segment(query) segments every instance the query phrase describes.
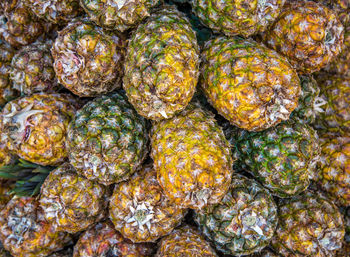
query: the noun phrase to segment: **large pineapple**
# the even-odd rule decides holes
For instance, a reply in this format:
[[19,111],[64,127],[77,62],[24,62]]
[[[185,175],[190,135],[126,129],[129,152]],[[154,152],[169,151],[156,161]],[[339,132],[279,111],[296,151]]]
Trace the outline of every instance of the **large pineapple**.
[[335,256],[336,251],[340,249],[342,245],[342,241],[344,237],[344,226],[342,216],[338,209],[335,205],[320,194],[315,192],[307,191],[299,196],[282,201],[279,205],[279,222],[275,236],[272,242],[272,246],[281,254],[286,257],[300,257],[304,256],[313,257],[328,257]]
[[129,100],[133,105],[139,114],[149,119],[155,120],[159,120],[173,117],[175,114],[184,109],[191,99],[195,91],[199,73],[199,51],[195,34],[187,18],[173,7],[166,5],[163,9],[155,13],[143,24],[141,24],[133,34],[129,42],[126,58],[125,69],[125,75],[123,81],[123,85]]
[[176,204],[166,197],[157,180],[156,172],[151,165],[147,165],[139,172],[135,174],[128,181],[120,183],[115,186],[114,191],[109,203],[110,217],[116,229],[121,232],[123,236],[134,242],[149,242],[154,241],[163,236],[171,232],[174,228],[180,224],[185,214],[185,209],[182,209]]
[[76,233],[84,230],[104,217],[107,206],[107,189],[103,186],[95,182],[89,180],[77,174],[77,173],[71,165],[66,163],[51,172],[45,181],[41,188],[40,203],[44,213],[45,219],[49,222],[57,225],[57,230],[72,233]]
[[154,251],[154,245],[142,243],[143,244],[136,244],[126,239],[118,232],[114,228],[113,224],[109,221],[104,221],[106,222],[96,224],[96,225],[83,233],[80,237],[77,243],[74,248],[74,257],[118,257],[150,257]]
[[258,43],[249,39],[219,37],[206,43],[202,56],[203,60],[202,64],[201,85],[209,101],[220,114],[230,121],[230,123],[244,129],[252,131],[259,131],[274,126],[283,120],[288,120],[290,113],[298,106],[298,98],[301,90],[298,76],[286,59],[275,52]]
[[77,101],[69,95],[59,94],[34,94],[34,95],[16,99],[6,104],[0,115],[0,126],[2,126],[2,135],[8,149],[24,159],[34,163],[45,165],[55,165],[63,162],[67,158],[66,141],[66,135],[69,123],[74,115],[77,108]]
[[59,32],[57,37],[51,50],[54,61],[54,68],[58,79],[60,83],[75,94],[82,97],[91,97],[107,93],[112,91],[120,86],[122,75],[125,46],[125,42],[120,36],[111,33],[107,33],[87,19],[75,20],[68,24],[63,30]]
[[169,235],[163,238],[160,242],[159,248],[155,257],[216,257],[218,256],[207,241],[204,238],[195,228],[186,225],[175,230]]
[[240,175],[233,175],[232,182],[229,191],[222,200],[218,204],[210,206],[197,213],[196,220],[203,232],[219,250],[226,254],[231,254],[239,256],[249,254],[260,251],[269,244],[274,234],[278,222],[277,213],[277,207],[271,194],[264,188],[252,179],[248,179]]
[[192,0],[192,5],[194,13],[199,17],[201,21],[215,31],[223,33],[228,36],[239,35],[246,37],[262,32],[277,18],[286,0],[267,0],[263,1],[259,0],[239,0],[229,1],[207,0]]
[[332,136],[322,136],[320,141],[321,149],[321,157],[320,161],[318,165],[318,170],[316,179],[318,183],[324,190],[328,192],[335,201],[345,206],[350,205],[350,137],[340,136],[336,137]]
[[312,128],[305,124],[289,121],[281,124],[273,128],[260,132],[250,132],[236,129],[230,126],[226,126],[225,133],[232,145],[234,157],[238,160],[237,167],[242,167],[253,174],[259,181],[275,195],[282,197],[289,197],[300,193],[306,189],[310,183],[310,178],[314,178],[316,170],[315,166],[319,156],[318,135]]
[[216,122],[212,114],[203,110],[197,106],[190,104],[184,111],[170,119],[154,123],[152,130],[152,150],[151,155],[154,161],[154,166],[157,173],[158,180],[165,193],[178,205],[187,208],[200,209],[208,205],[217,203],[223,198],[229,187],[232,174],[232,161],[228,143],[225,138],[223,132]]
[[22,93],[26,95],[30,95],[36,92],[49,92],[54,90],[57,86],[57,81],[55,76],[55,72],[53,68],[53,59],[51,55],[50,49],[52,46],[52,40],[40,41],[40,40],[36,42],[23,48],[16,53],[13,58],[11,64],[11,78],[13,82],[13,87]]
[[69,159],[71,164],[76,168],[78,172],[87,178],[98,182],[107,185],[120,182],[127,179],[138,169],[148,153],[148,137],[147,124],[145,119],[138,115],[126,98],[122,93],[116,93],[111,95],[99,97],[88,103],[80,110],[77,113],[74,120],[70,124],[67,138],[69,151]]
[[17,97],[20,94],[13,88],[13,84],[10,78],[11,65],[11,61],[14,55],[15,51],[7,42],[3,41],[0,38],[0,108],[3,106],[9,101]]
[[288,58],[292,65],[301,73],[307,74],[317,71],[324,67],[340,53],[343,44],[344,36],[344,28],[334,12],[325,6],[311,1],[303,0],[295,0],[286,2],[280,15],[265,35],[264,39],[268,46],[277,51]]
[[0,239],[5,249],[9,251],[13,256],[20,257],[45,257],[51,253],[61,249],[71,241],[69,234],[62,232],[57,232],[54,225],[45,221],[42,210],[37,200],[30,197],[24,197],[22,198],[14,197],[0,213]]
[[350,132],[350,77],[333,76],[328,74],[323,73],[316,77],[320,88],[321,89],[320,96],[326,104],[322,106],[323,112],[318,113],[315,124],[314,126],[323,133],[346,133]]
[[81,5],[90,18],[100,26],[110,30],[118,30],[123,32],[138,25],[142,20],[149,16],[152,8],[158,4],[158,0],[130,0],[126,1],[110,0],[105,1],[95,0],[80,0]]

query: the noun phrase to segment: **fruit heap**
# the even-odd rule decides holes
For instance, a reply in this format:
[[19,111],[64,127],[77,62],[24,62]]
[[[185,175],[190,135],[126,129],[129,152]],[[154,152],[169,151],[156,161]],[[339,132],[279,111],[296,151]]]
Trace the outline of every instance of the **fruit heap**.
[[0,5],[0,256],[29,257],[152,257],[221,257],[225,256],[276,257],[350,257],[350,0],[126,0],[1,0]]

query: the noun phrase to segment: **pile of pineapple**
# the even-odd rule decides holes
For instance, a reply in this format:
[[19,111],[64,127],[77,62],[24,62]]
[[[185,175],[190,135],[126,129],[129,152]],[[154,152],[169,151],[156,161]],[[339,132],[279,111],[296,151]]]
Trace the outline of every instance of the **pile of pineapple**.
[[350,257],[350,0],[89,0],[0,0],[0,256],[41,257],[115,257],[119,256],[196,257],[238,256],[263,257]]

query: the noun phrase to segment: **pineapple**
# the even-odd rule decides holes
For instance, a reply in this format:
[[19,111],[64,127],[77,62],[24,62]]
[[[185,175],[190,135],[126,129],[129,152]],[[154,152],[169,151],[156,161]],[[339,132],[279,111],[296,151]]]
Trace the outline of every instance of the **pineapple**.
[[344,226],[342,217],[340,212],[336,206],[321,194],[309,191],[307,191],[296,197],[290,199],[286,199],[279,204],[279,223],[274,237],[272,243],[273,248],[285,257],[300,257],[305,256],[314,257],[328,257],[335,256],[336,251],[341,248],[344,235]]
[[121,86],[121,80],[123,72],[123,63],[125,48],[125,42],[121,37],[115,34],[105,32],[90,21],[85,18],[80,20],[75,20],[68,24],[64,29],[59,32],[57,37],[51,50],[52,55],[54,59],[54,67],[59,83],[60,83],[75,94],[81,97],[92,97],[110,92]]
[[166,195],[178,205],[185,208],[201,209],[210,204],[218,203],[225,195],[229,187],[232,174],[232,161],[228,144],[221,129],[210,112],[205,111],[195,105],[190,104],[184,111],[170,119],[154,123],[152,129],[152,137],[151,141],[152,147],[151,156],[154,161],[154,166],[157,173],[158,180]]
[[239,256],[249,254],[260,251],[269,244],[274,234],[278,222],[277,213],[277,207],[271,194],[264,188],[252,179],[246,178],[240,175],[233,175],[232,182],[229,190],[220,203],[208,207],[197,213],[196,220],[204,234],[210,239],[217,249],[226,254],[230,254]]
[[280,15],[264,36],[264,40],[269,47],[277,51],[288,58],[291,63],[300,73],[305,74],[312,73],[323,68],[340,53],[343,44],[344,36],[344,28],[334,12],[325,6],[311,1],[303,0],[295,0],[286,2]]
[[75,113],[78,106],[77,101],[69,95],[59,94],[34,94],[34,95],[16,99],[6,104],[0,115],[0,126],[2,127],[3,139],[8,149],[18,155],[19,157],[31,162],[43,165],[56,165],[64,162],[68,154],[66,148],[66,135],[69,123]]
[[230,38],[222,37],[208,41],[204,47],[202,58],[201,79],[200,83],[209,101],[219,113],[229,120],[231,124],[250,131],[257,131],[266,129],[288,119],[290,114],[298,106],[298,98],[301,90],[298,76],[286,59],[275,52],[252,40],[235,37]]
[[74,252],[73,257],[110,257],[114,256],[123,257],[150,257],[154,250],[154,245],[147,243],[137,244],[133,243],[126,239],[122,237],[122,235],[114,229],[113,224],[109,221],[104,221],[106,222],[96,224],[96,225],[83,233],[80,237],[77,243],[74,248]]
[[170,118],[185,108],[190,101],[194,93],[199,74],[199,49],[197,43],[195,34],[187,18],[172,6],[164,6],[163,9],[155,13],[143,24],[141,24],[133,34],[128,46],[125,65],[125,75],[123,79],[123,85],[129,100],[133,105],[139,114],[149,119],[158,120]]
[[10,78],[11,65],[11,61],[15,53],[15,51],[7,42],[3,41],[0,38],[0,108],[4,106],[8,101],[12,100],[18,96],[20,94],[13,88],[13,84]]
[[125,237],[136,243],[139,242],[153,242],[159,238],[171,232],[174,228],[180,224],[185,214],[185,209],[181,209],[179,206],[168,199],[161,188],[157,180],[156,172],[151,165],[147,165],[139,172],[133,175],[128,181],[120,183],[115,186],[114,191],[109,204],[110,218],[117,230]]
[[[10,194],[11,191],[13,187],[13,183],[7,180],[0,179],[0,211],[4,209],[9,201],[10,201],[12,197]],[[1,173],[1,169],[0,167],[0,171]]]
[[9,251],[13,256],[20,257],[43,257],[48,255],[53,252],[58,251],[71,242],[71,237],[66,233],[57,231],[54,225],[45,221],[42,211],[37,200],[30,197],[24,197],[22,198],[14,197],[0,213],[0,239],[5,249]]
[[269,249],[265,249],[259,253],[254,254],[249,257],[279,257],[281,256],[275,253]]
[[322,133],[333,133],[335,134],[340,133],[344,134],[350,132],[350,76],[349,78],[338,76],[333,76],[328,74],[320,73],[316,78],[321,89],[320,96],[326,104],[321,108],[325,111],[319,113],[315,122],[314,127]]
[[194,228],[186,225],[175,230],[169,235],[163,238],[160,242],[159,248],[155,257],[218,257],[218,256],[201,234]]
[[66,163],[51,172],[41,187],[40,201],[39,199],[40,205],[43,210],[44,216],[47,221],[56,225],[58,231],[63,231],[71,233],[76,233],[85,230],[91,225],[104,218],[105,214],[104,210],[107,208],[107,190],[104,186],[89,180],[79,175],[70,164]]
[[315,2],[319,2],[327,6],[332,9],[337,13],[339,20],[343,23],[344,27],[349,27],[350,25],[350,0],[314,0]]
[[28,95],[38,92],[48,92],[53,91],[57,86],[57,82],[55,76],[55,72],[53,68],[53,59],[51,55],[50,49],[53,42],[50,40],[46,40],[45,42],[41,41],[36,42],[23,48],[16,53],[12,59],[11,66],[11,73],[10,77],[13,82],[13,87],[19,91],[23,94]]
[[234,158],[238,160],[236,166],[241,167],[252,174],[268,189],[275,195],[282,198],[292,196],[300,193],[306,189],[310,183],[310,179],[314,177],[316,172],[316,163],[319,157],[320,150],[318,144],[318,138],[317,134],[310,126],[292,121],[282,123],[273,128],[260,132],[250,132],[227,126],[224,131],[232,146]]
[[122,93],[115,93],[111,95],[99,97],[88,103],[80,110],[77,113],[74,120],[70,124],[67,137],[69,157],[70,163],[75,167],[78,172],[87,178],[98,182],[105,185],[108,185],[126,180],[140,167],[148,152],[148,134],[147,123],[145,119],[138,115],[126,98]]
[[267,0],[263,1],[259,0],[240,0],[228,1],[206,0],[192,0],[192,5],[194,13],[198,16],[201,21],[212,29],[217,32],[223,33],[228,36],[239,35],[246,37],[265,31],[268,26],[277,18],[286,0]]
[[7,147],[5,141],[4,143],[1,139],[1,134],[0,136],[0,168],[7,165],[14,163],[15,159],[16,161],[16,156],[11,153],[10,152]]
[[69,248],[62,250],[54,253],[48,256],[49,257],[73,257],[73,250],[72,248]]
[[149,16],[152,8],[158,4],[158,0],[132,0],[126,1],[110,0],[106,1],[94,0],[80,0],[81,5],[92,21],[96,22],[100,26],[106,29],[111,30],[118,30],[123,32],[138,25],[142,20]]

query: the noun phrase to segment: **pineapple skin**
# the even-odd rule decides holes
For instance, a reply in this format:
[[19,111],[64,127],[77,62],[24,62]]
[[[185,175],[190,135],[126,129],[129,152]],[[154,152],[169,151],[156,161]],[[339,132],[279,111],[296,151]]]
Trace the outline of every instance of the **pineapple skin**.
[[22,257],[44,257],[53,252],[60,250],[66,245],[70,244],[71,238],[69,234],[57,231],[54,225],[45,221],[42,211],[37,200],[31,197],[14,197],[0,213],[0,239],[5,249],[9,251],[13,256]]
[[67,142],[69,154],[69,160],[78,172],[87,178],[105,185],[108,185],[126,180],[136,171],[140,168],[142,163],[146,157],[148,152],[148,130],[147,121],[142,117],[137,114],[122,92],[100,97],[88,103],[76,113],[75,119],[70,123],[68,131]]
[[104,186],[80,176],[70,164],[66,163],[51,172],[44,182],[41,188],[40,205],[43,210],[45,218],[48,222],[53,223],[57,226],[57,230],[72,233],[76,233],[85,230],[90,226],[105,217],[108,200],[108,190]]
[[300,74],[308,74],[319,70],[325,66],[340,53],[343,44],[344,36],[344,27],[338,19],[336,13],[331,10],[327,7],[311,1],[303,0],[295,0],[286,2],[280,15],[264,36],[264,40],[267,46],[277,51],[288,58],[291,63],[297,70]]
[[191,104],[182,112],[171,119],[161,121],[153,124],[151,140],[152,149],[151,154],[159,183],[168,197],[180,206],[184,208],[201,209],[207,205],[217,203],[223,198],[229,187],[232,175],[232,159],[230,154],[228,142],[225,138],[221,128],[219,127],[211,113],[200,109],[198,106]]
[[217,111],[234,125],[250,131],[260,131],[276,125],[283,120],[288,120],[290,113],[298,106],[298,100],[301,90],[300,85],[300,81],[296,72],[291,66],[287,60],[274,51],[250,39],[219,37],[209,41],[205,44],[202,56],[201,77],[200,84],[209,101]]
[[123,85],[129,100],[133,105],[139,114],[151,120],[160,120],[170,118],[185,108],[193,96],[198,79],[199,73],[199,49],[194,31],[192,30],[191,25],[187,18],[172,6],[165,6],[164,9],[157,11],[142,24],[137,29],[133,34],[129,43],[126,56],[125,69],[125,75],[123,79]]
[[200,228],[208,239],[212,241],[216,248],[225,254],[230,254],[239,256],[261,251],[266,246],[270,243],[276,229],[278,220],[277,215],[277,207],[269,191],[253,180],[240,175],[234,175],[228,192],[222,200],[218,204],[210,206],[197,213],[195,219]]
[[123,73],[123,64],[125,52],[125,41],[121,36],[104,31],[89,20],[84,18],[74,20],[67,25],[64,29],[59,32],[57,37],[51,50],[52,55],[54,59],[54,67],[59,83],[75,94],[81,97],[93,97],[111,92],[121,86],[121,80]]
[[124,237],[129,239],[135,243],[142,242],[154,242],[159,238],[168,234],[179,225],[184,217],[186,210],[181,208],[166,197],[157,180],[156,172],[151,165],[147,165],[140,171],[136,173],[127,181],[119,183],[115,186],[113,195],[110,199],[109,207],[110,219],[114,223],[115,229],[119,231]]
[[337,206],[318,192],[306,191],[300,195],[290,199],[286,199],[279,204],[279,224],[277,228],[275,236],[272,241],[272,247],[281,254],[286,257],[298,257],[307,256],[328,257],[335,256],[337,250],[341,248],[345,232],[343,220],[342,216]]
[[152,8],[158,4],[159,0],[137,0],[127,1],[109,0],[105,1],[93,0],[80,0],[81,5],[91,20],[95,22],[98,25],[108,30],[117,30],[123,32],[138,25],[141,21],[150,16]]
[[113,224],[109,221],[105,221],[97,224],[82,234],[74,248],[73,257],[93,257],[97,256],[102,257],[116,256],[121,257],[152,257],[154,250],[154,244],[146,243],[135,244],[128,240],[124,238],[119,232],[115,230]]
[[228,36],[237,35],[241,35],[245,37],[248,37],[254,34],[264,32],[269,25],[277,18],[286,0],[268,0],[264,1],[256,0],[239,0],[229,1],[207,0],[195,0],[191,2],[194,12],[204,24],[208,26],[215,31],[222,33]]
[[218,257],[218,256],[205,239],[196,229],[187,225],[185,225],[175,230],[169,235],[165,237],[160,241],[159,246],[157,253],[154,257],[185,257],[190,256],[213,257]]
[[79,102],[70,95],[62,94],[48,94],[42,93],[16,99],[6,104],[1,113],[0,118],[0,125],[3,129],[2,133],[2,137],[8,149],[17,155],[21,158],[34,163],[42,165],[57,165],[64,162],[68,154],[66,148],[66,137],[68,126],[78,107]]

